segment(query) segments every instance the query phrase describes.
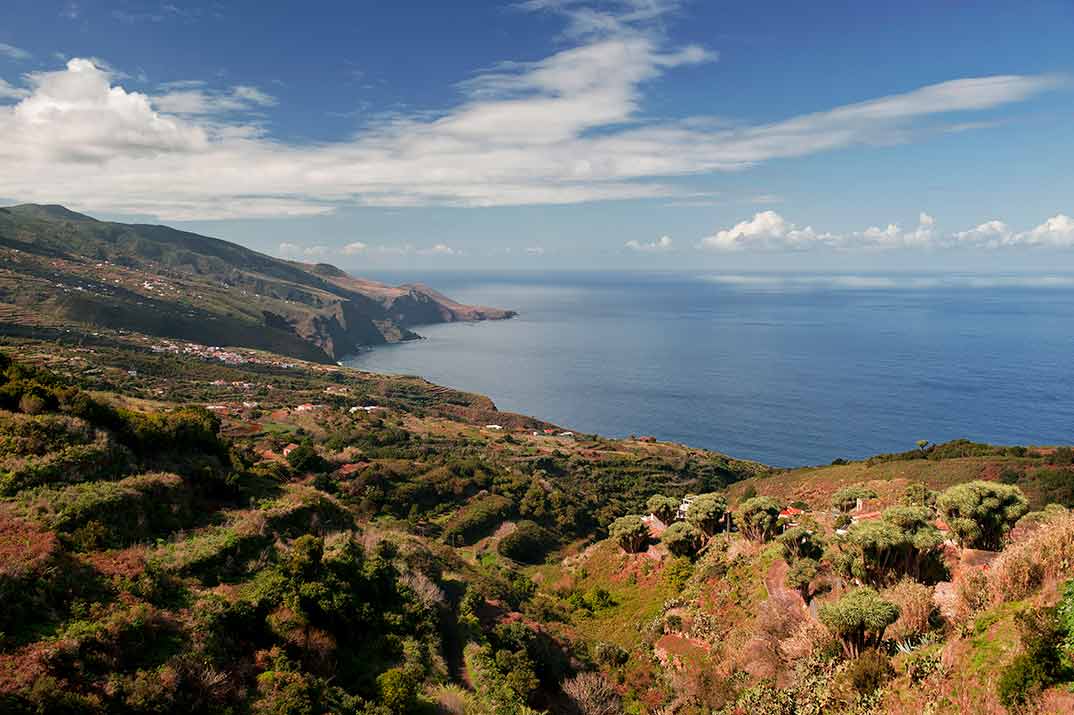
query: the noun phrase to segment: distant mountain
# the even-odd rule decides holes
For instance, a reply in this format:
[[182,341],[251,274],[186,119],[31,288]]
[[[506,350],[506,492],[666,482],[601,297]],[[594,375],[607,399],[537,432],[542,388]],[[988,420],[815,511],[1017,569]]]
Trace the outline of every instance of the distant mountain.
[[0,209],[0,322],[69,323],[87,324],[215,345],[257,348],[326,363],[355,352],[360,347],[417,338],[410,327],[441,322],[505,319],[515,315],[513,311],[460,304],[421,284],[394,286],[352,277],[335,266],[280,260],[223,240],[161,226],[104,222],[57,205],[28,204]]

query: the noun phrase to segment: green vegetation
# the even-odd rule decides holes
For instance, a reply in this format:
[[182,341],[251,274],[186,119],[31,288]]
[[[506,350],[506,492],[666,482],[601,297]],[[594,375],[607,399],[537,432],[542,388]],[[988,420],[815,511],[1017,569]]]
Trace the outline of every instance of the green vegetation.
[[844,651],[848,657],[855,658],[866,649],[878,646],[886,628],[899,618],[899,609],[895,604],[883,599],[874,589],[864,587],[853,590],[838,601],[822,606],[819,611],[819,619],[841,641]]
[[1014,486],[978,481],[954,486],[939,495],[936,506],[963,545],[976,548],[998,550],[1011,527],[1028,511],[1028,502],[1020,490]]
[[[754,712],[797,713],[966,712],[1032,711],[1071,682],[1073,589],[1074,519],[1066,508],[1039,501],[1065,492],[1066,452],[931,444],[910,457],[784,471],[670,444],[580,436],[570,440],[531,435],[535,421],[494,411],[486,400],[407,378],[373,376],[329,366],[223,365],[150,353],[133,338],[96,337],[91,355],[83,346],[19,341],[21,353],[52,371],[0,359],[0,482],[6,489],[0,512],[0,708],[6,712],[360,713],[364,715],[441,712],[457,715],[588,712],[647,715],[673,704],[681,715]],[[940,545],[953,503],[970,526],[965,545],[1004,547],[998,555]],[[647,511],[669,525],[651,550]],[[962,483],[973,496],[944,500],[935,493]],[[868,513],[845,514],[859,498],[871,499]],[[690,495],[686,518],[676,521],[678,506]],[[803,511],[781,521],[783,503]],[[479,429],[495,420],[508,434]],[[349,410],[355,404],[380,406],[371,412]]]
[[748,499],[740,504],[737,514],[737,520],[742,531],[748,538],[757,541],[766,541],[773,536],[779,517],[780,507],[777,501],[769,497],[758,496]]
[[635,553],[643,550],[649,539],[649,528],[638,515],[628,515],[616,519],[609,528],[609,536],[616,541],[623,550],[629,553]]

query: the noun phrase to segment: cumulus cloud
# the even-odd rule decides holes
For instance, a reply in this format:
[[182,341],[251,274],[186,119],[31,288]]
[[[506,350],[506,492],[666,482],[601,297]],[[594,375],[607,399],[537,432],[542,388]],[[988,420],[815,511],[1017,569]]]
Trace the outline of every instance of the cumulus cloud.
[[22,49],[7,43],[0,43],[0,56],[4,56],[17,61],[27,60],[31,57],[30,53]]
[[817,245],[832,244],[836,237],[830,234],[819,234],[811,226],[801,227],[787,221],[777,212],[769,210],[755,214],[752,219],[746,220],[701,239],[700,247],[707,250],[722,251],[755,250],[801,250]]
[[369,247],[365,242],[357,241],[345,245],[340,251],[345,255],[357,255],[366,252]]
[[[72,59],[64,69],[31,75],[28,96],[7,94],[19,103],[0,107],[0,194],[24,201],[65,201],[82,210],[153,214],[166,221],[326,213],[341,205],[392,206],[490,206],[556,204],[691,195],[674,177],[738,170],[774,159],[800,156],[849,146],[909,140],[924,119],[934,131],[939,116],[954,112],[984,111],[1024,100],[1058,85],[1050,76],[1005,76],[962,79],[766,124],[737,123],[706,116],[686,120],[646,119],[641,112],[644,88],[668,72],[715,60],[715,54],[697,45],[670,47],[654,25],[679,3],[668,0],[611,0],[598,4],[568,0],[538,0],[522,4],[528,10],[553,11],[565,18],[573,45],[535,62],[505,62],[462,83],[462,102],[445,110],[384,117],[343,140],[315,144],[272,137],[247,115],[271,109],[277,99],[247,84],[216,92],[201,84],[165,87],[155,97],[124,89],[117,74],[88,59]],[[793,226],[775,240],[816,241]]]
[[1015,232],[1004,221],[990,220],[970,229],[944,234],[938,231],[934,217],[924,212],[919,213],[917,226],[906,231],[893,222],[885,227],[873,226],[860,231],[847,233],[818,232],[808,225],[802,229],[772,210],[756,214],[753,218],[703,238],[697,246],[702,249],[717,251],[794,251],[818,248],[841,250],[868,249],[874,250],[895,249],[940,249],[963,248],[992,249],[1020,247],[1074,248],[1074,219],[1060,213],[1028,231]]
[[653,242],[643,243],[636,240],[630,240],[625,243],[625,247],[635,252],[648,253],[655,253],[668,252],[673,250],[673,241],[670,237],[665,235]]
[[326,256],[331,251],[327,247],[319,245],[301,246],[297,244],[289,242],[283,242],[279,244],[278,253],[281,257],[290,259],[307,258],[317,259]]

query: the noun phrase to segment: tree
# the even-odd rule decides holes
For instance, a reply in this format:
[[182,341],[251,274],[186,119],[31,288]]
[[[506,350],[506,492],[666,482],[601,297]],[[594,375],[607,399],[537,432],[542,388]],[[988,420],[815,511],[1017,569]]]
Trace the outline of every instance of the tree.
[[811,558],[802,558],[795,561],[789,570],[785,578],[785,585],[798,591],[801,595],[804,601],[808,602],[810,598],[810,587],[819,570],[819,562]]
[[854,509],[859,499],[872,499],[877,497],[877,493],[872,489],[861,484],[854,484],[840,489],[835,492],[832,497],[832,506],[840,511],[845,512]]
[[627,515],[617,519],[609,526],[609,535],[618,542],[621,548],[629,553],[636,553],[643,550],[649,540],[649,528],[638,515]]
[[784,559],[790,564],[800,559],[809,559],[820,560],[824,550],[824,540],[814,531],[802,526],[798,526],[789,529],[779,536],[778,540],[783,548]]
[[743,533],[750,539],[756,541],[767,541],[773,533],[778,520],[780,509],[779,503],[769,497],[760,496],[746,500],[739,506],[738,515],[738,522]]
[[920,577],[922,564],[942,542],[942,536],[933,524],[931,510],[923,507],[894,507],[884,511],[881,521],[862,521],[852,525],[842,542],[841,557],[837,563],[844,574],[868,584],[881,585],[893,582],[901,575]]
[[691,524],[684,522],[675,522],[663,532],[661,539],[671,553],[680,556],[691,556],[696,552],[702,542],[703,536],[702,532]]
[[930,446],[930,441],[926,439],[918,439],[915,443],[919,451],[923,453],[923,454],[927,452],[927,448]]
[[864,649],[878,645],[886,628],[899,618],[899,609],[895,604],[883,599],[873,588],[863,587],[851,591],[836,602],[823,605],[819,611],[819,618],[832,634],[841,641],[846,657],[856,658]]
[[1000,550],[1007,534],[1016,521],[1028,511],[1028,503],[1023,493],[1017,486],[981,481],[975,481],[950,487],[937,498],[937,508],[959,540],[962,546],[991,550]]
[[727,509],[726,499],[718,493],[706,493],[696,497],[691,501],[686,514],[686,521],[701,530],[706,535],[711,536],[719,530],[720,523]]
[[647,509],[664,523],[668,524],[675,518],[680,502],[678,499],[658,494],[652,496],[647,500],[646,505]]
[[321,472],[327,470],[327,463],[318,453],[310,442],[304,442],[288,453],[286,458],[291,467],[300,472]]

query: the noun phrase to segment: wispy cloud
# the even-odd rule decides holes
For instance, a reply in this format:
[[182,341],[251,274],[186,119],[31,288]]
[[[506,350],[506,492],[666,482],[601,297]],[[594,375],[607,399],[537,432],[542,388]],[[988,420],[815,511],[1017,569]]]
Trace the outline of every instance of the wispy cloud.
[[[642,110],[645,87],[670,71],[715,61],[715,53],[698,45],[668,46],[658,25],[679,3],[666,0],[610,0],[600,3],[565,0],[535,0],[522,4],[526,10],[556,12],[565,18],[574,44],[535,62],[506,62],[463,83],[464,101],[451,108],[385,117],[344,140],[314,144],[276,139],[256,117],[276,104],[273,96],[246,84],[219,91],[200,85],[170,86],[153,97],[123,88],[116,74],[85,58],[71,60],[63,70],[32,75],[29,95],[0,110],[0,194],[27,200],[54,200],[57,195],[83,209],[154,214],[167,221],[330,212],[338,205],[395,206],[488,206],[562,204],[657,197],[687,200],[696,195],[678,178],[739,170],[769,161],[856,146],[913,140],[918,129],[934,132],[945,116],[988,111],[1025,100],[1061,85],[1057,77],[1017,75],[961,79],[769,123],[733,123],[722,117],[697,117],[678,121],[645,119]],[[785,227],[785,237],[806,239],[798,227]]]
[[31,54],[23,49],[7,43],[0,43],[0,56],[6,57],[18,61],[22,61],[30,58]]
[[0,79],[0,99],[21,99],[30,95],[30,91],[26,89],[14,86],[2,79]]

